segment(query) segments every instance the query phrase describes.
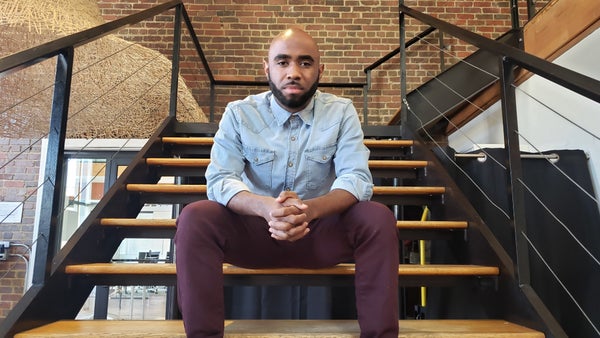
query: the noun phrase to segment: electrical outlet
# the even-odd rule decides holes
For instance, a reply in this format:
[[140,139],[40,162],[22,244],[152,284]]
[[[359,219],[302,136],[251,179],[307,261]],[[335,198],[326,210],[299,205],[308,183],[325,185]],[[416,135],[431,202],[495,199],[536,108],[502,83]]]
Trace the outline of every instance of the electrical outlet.
[[8,254],[8,249],[10,246],[10,242],[6,241],[0,241],[0,261],[2,261],[7,260]]

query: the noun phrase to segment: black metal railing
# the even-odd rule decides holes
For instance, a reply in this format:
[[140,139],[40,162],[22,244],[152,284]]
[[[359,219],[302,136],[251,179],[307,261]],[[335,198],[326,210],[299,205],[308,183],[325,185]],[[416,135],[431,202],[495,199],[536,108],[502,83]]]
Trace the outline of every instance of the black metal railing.
[[[42,285],[52,271],[52,261],[58,249],[60,231],[57,222],[61,211],[60,202],[60,190],[63,185],[64,155],[64,150],[74,63],[74,51],[76,47],[87,44],[127,26],[136,24],[142,21],[156,16],[172,9],[176,9],[175,22],[175,36],[179,33],[177,25],[183,6],[182,0],[174,0],[129,16],[109,22],[105,24],[78,32],[8,56],[0,59],[0,79],[13,73],[41,62],[56,57],[57,61],[53,98],[50,116],[46,161],[44,174],[45,178],[42,191],[43,195],[40,213],[37,238],[36,245],[32,285]],[[174,115],[176,104],[178,65],[178,48],[174,48],[172,57],[173,63],[172,68],[170,114]],[[179,46],[175,37],[175,47]]]
[[[521,157],[520,136],[518,126],[515,75],[516,68],[523,69],[596,102],[600,102],[600,81],[552,63],[505,44],[487,38],[400,4],[400,22],[403,26],[405,22],[404,16],[409,16],[446,34],[450,35],[497,56],[499,65],[500,99],[502,103],[502,122],[504,133],[504,147],[507,160],[506,174],[507,178],[506,187],[509,203],[508,217],[509,217],[516,247],[512,256],[516,258],[516,267],[518,282],[522,290],[531,299],[537,297],[534,290],[531,286],[530,265],[529,258],[535,256],[534,249],[526,236],[527,229],[525,201],[527,188],[523,181],[523,171]],[[420,116],[423,112],[412,110],[406,98],[407,93],[403,90],[402,109],[403,115],[402,128],[412,135],[428,134]],[[406,49],[401,47],[402,72],[401,79],[406,81]],[[548,325],[557,332],[562,332],[561,327],[552,327],[553,319],[548,318]],[[406,83],[402,83],[402,87],[406,89]],[[406,30],[401,26],[401,33]],[[543,313],[544,309],[536,309]],[[432,137],[431,143],[435,143]]]

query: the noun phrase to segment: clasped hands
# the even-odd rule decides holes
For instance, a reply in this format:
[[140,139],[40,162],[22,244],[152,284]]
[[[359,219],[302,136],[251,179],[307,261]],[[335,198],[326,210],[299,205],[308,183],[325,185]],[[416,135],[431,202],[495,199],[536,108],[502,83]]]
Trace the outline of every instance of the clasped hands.
[[295,192],[289,191],[284,191],[274,200],[275,204],[269,213],[269,219],[267,219],[270,233],[272,238],[279,240],[286,240],[292,242],[300,239],[306,235],[310,230],[308,226],[310,220],[307,211],[309,206],[302,201]]

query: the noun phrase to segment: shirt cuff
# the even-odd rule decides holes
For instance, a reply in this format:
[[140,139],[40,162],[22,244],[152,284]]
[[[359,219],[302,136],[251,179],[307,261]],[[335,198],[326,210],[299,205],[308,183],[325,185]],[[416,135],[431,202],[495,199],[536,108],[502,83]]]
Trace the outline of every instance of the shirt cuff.
[[250,190],[248,186],[242,182],[237,180],[233,180],[227,181],[224,180],[213,186],[207,193],[209,199],[217,202],[225,206],[227,206],[232,197],[242,191],[248,191]]
[[332,185],[331,190],[337,189],[341,189],[347,191],[353,195],[359,201],[363,201],[370,200],[373,194],[373,183],[365,182],[359,179],[341,176],[336,179]]

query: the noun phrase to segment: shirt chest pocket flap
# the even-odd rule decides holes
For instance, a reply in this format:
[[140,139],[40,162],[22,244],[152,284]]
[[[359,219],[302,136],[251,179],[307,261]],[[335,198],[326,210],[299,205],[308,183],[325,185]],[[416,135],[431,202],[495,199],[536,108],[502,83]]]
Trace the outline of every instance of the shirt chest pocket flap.
[[264,149],[244,149],[244,155],[248,164],[246,169],[246,173],[250,178],[256,180],[255,183],[261,182],[261,185],[270,186],[271,184],[273,167],[275,156],[275,151]]

